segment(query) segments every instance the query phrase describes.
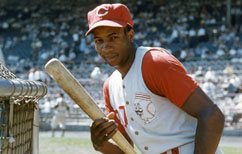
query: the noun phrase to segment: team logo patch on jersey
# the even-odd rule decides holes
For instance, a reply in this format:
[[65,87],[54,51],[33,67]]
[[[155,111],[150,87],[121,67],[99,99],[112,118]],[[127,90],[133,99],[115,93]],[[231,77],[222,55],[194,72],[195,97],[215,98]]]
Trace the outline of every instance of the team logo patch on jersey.
[[152,122],[155,118],[155,107],[151,100],[150,96],[145,94],[140,93],[136,93],[134,104],[135,106],[135,111],[138,116],[144,121],[144,124],[148,124]]

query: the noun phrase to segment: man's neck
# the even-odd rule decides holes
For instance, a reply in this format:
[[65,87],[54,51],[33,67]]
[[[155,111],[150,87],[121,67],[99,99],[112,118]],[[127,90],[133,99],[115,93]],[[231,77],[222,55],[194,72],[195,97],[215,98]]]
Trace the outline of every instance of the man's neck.
[[122,76],[122,78],[124,78],[130,69],[134,61],[136,53],[136,48],[137,50],[136,46],[131,46],[133,47],[129,50],[131,50],[130,53],[131,51],[130,57],[127,61],[124,67],[116,68],[121,74]]

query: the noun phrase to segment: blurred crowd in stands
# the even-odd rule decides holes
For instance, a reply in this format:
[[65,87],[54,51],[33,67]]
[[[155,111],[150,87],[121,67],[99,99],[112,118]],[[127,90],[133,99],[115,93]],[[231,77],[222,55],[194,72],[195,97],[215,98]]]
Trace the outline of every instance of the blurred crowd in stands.
[[[121,2],[129,7],[132,14],[135,25],[135,41],[137,45],[161,47],[165,48],[182,62],[191,76],[196,79],[204,90],[222,109],[227,116],[227,121],[233,121],[234,115],[238,113],[242,113],[242,2],[239,0],[232,1],[231,8],[231,25],[227,24],[226,19],[227,1],[188,1],[155,1],[145,0],[131,1],[125,0]],[[87,22],[86,17],[87,11],[98,5],[97,1],[90,1],[86,3],[83,1],[64,1],[59,0],[55,1],[50,0],[43,3],[34,2],[22,5],[0,5],[0,48],[4,55],[7,67],[21,78],[33,80],[39,80],[35,72],[40,70],[48,60],[54,57],[59,59],[68,66],[71,71],[80,81],[96,100],[103,106],[102,86],[103,82],[113,70],[103,62],[96,52],[90,35],[86,37],[84,35],[87,29]],[[55,88],[57,87],[47,75],[42,70],[41,80],[50,86],[48,95],[56,94],[56,90],[52,91],[51,87]]]

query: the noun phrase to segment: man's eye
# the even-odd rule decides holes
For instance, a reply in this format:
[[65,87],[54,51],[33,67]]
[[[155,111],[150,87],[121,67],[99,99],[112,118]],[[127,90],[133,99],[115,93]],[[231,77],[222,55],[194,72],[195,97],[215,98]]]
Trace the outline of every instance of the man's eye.
[[98,39],[94,41],[96,42],[94,43],[98,44],[102,43],[102,40]]
[[111,36],[112,41],[113,40],[119,38],[116,36]]

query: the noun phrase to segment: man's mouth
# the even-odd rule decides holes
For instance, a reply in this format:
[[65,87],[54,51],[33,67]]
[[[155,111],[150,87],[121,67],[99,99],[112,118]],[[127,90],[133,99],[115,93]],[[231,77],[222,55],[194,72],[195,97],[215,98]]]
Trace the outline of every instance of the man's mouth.
[[116,60],[118,56],[119,55],[112,55],[108,56],[105,56],[105,60],[108,62],[112,62]]

